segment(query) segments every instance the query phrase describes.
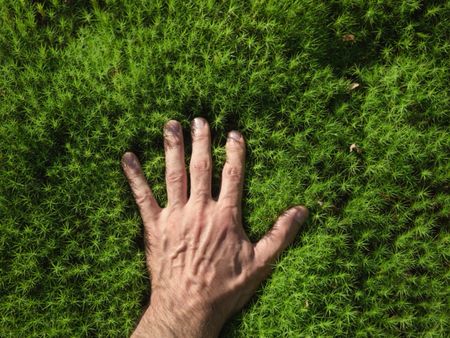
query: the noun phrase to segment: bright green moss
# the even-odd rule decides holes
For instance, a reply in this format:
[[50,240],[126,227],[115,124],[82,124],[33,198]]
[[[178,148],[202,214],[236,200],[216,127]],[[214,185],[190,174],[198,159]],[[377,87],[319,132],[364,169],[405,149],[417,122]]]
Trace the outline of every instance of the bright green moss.
[[[0,337],[125,336],[132,332],[148,296],[148,277],[145,270],[141,220],[118,160],[127,149],[138,153],[158,201],[165,204],[163,125],[168,119],[177,119],[184,125],[187,161],[190,153],[189,122],[195,116],[207,117],[213,133],[214,193],[219,191],[226,133],[237,128],[245,135],[248,148],[243,216],[247,232],[254,242],[262,236],[281,212],[292,204],[306,204],[312,214],[297,240],[281,258],[271,278],[264,283],[250,304],[223,327],[223,337],[374,336],[449,336],[449,171],[449,29],[450,3],[446,1],[278,1],[188,1],[76,0],[26,1],[0,0]],[[353,82],[360,87],[348,89]]]

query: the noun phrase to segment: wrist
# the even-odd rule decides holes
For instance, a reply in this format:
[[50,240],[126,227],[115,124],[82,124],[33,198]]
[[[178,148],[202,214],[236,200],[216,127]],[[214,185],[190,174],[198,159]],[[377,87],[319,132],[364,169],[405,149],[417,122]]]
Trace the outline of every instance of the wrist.
[[187,298],[182,301],[176,301],[170,298],[166,299],[161,298],[153,294],[149,306],[142,317],[132,336],[133,337],[156,337],[160,338],[171,337],[193,337],[197,338],[205,337],[212,338],[218,336],[225,319],[213,312],[212,308],[205,305],[191,297]]

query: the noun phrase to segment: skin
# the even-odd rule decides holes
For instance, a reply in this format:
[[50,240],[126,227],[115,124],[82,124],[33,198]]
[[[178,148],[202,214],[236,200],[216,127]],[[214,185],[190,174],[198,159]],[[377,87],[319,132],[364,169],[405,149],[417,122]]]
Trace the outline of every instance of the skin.
[[146,255],[146,262],[152,285],[149,305],[131,337],[217,337],[223,324],[246,304],[263,280],[269,276],[276,261],[281,253],[294,239],[301,225],[308,218],[309,210],[301,205],[289,209],[280,216],[266,235],[255,244],[249,240],[242,226],[241,203],[244,178],[245,144],[243,136],[237,131],[230,131],[226,144],[226,162],[223,169],[220,196],[214,200],[211,195],[212,166],[210,129],[206,119],[197,118],[191,123],[192,153],[189,170],[191,187],[189,199],[187,193],[187,177],[185,166],[183,133],[180,123],[174,120],[168,121],[164,128],[164,141],[168,203],[164,209],[159,206],[152,193],[136,156],[128,151],[122,158],[122,165],[130,185],[144,224]]

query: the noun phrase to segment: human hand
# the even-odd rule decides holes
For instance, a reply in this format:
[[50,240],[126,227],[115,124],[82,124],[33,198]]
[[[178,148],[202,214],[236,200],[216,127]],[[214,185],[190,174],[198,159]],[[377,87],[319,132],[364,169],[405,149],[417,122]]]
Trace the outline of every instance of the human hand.
[[161,208],[156,201],[148,184],[136,156],[128,151],[123,155],[122,164],[140,212],[144,226],[147,267],[151,278],[152,290],[149,305],[132,336],[137,337],[217,337],[224,322],[244,306],[262,281],[267,278],[280,253],[292,242],[301,225],[309,215],[307,207],[299,206],[289,209],[280,216],[270,231],[258,242],[254,244],[248,238],[242,226],[241,215],[241,202],[244,176],[245,144],[243,136],[235,131],[229,133],[226,145],[226,161],[222,174],[221,190],[217,201],[211,197],[212,166],[210,129],[207,120],[197,117],[192,124],[192,154],[190,164],[190,197],[187,196],[187,177],[185,167],[183,134],[180,123],[174,120],[169,121],[164,128],[164,141],[166,168],[166,179],[168,203],[165,208]]

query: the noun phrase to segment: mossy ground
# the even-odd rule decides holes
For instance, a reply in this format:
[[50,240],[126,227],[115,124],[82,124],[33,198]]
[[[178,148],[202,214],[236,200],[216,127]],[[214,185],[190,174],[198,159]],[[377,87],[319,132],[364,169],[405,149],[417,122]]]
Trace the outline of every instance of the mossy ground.
[[160,205],[166,204],[162,126],[170,118],[183,122],[188,163],[190,151],[189,124],[194,116],[207,117],[213,133],[214,193],[218,194],[227,131],[239,129],[247,139],[247,154],[243,217],[249,237],[256,242],[272,225],[277,216],[290,205],[305,204],[311,215],[295,242],[280,259],[271,278],[264,283],[251,303],[223,327],[223,337],[372,336],[449,336],[449,140],[449,31],[450,1],[398,1],[334,0],[218,1],[70,0],[32,1],[0,0],[0,337],[125,336],[131,334],[148,296],[148,277],[145,270],[141,220],[120,165],[121,154],[130,149],[138,154]]

